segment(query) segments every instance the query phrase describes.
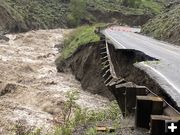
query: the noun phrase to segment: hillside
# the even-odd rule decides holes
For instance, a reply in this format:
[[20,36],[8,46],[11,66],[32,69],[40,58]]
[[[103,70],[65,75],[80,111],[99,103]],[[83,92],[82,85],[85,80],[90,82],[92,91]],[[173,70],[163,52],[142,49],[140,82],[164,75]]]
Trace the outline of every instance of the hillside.
[[11,7],[9,5],[2,1],[0,1],[0,32],[3,31],[10,30],[15,31],[17,30],[22,31],[26,29],[27,29],[23,19],[21,15],[17,14],[19,13]]
[[157,2],[154,0],[130,0],[126,1],[122,0],[116,0],[112,1],[106,0],[51,0],[5,0],[0,2],[0,30],[16,32],[20,32],[25,31],[32,29],[36,29],[41,28],[45,29],[48,28],[52,28],[63,27],[61,28],[70,27],[75,27],[84,24],[90,24],[100,22],[104,23],[108,23],[117,22],[130,25],[140,25],[144,24],[147,20],[156,14],[160,12],[163,7],[163,2]]
[[142,30],[142,32],[150,36],[152,36],[158,39],[159,39],[170,42],[174,44],[180,45],[180,11],[180,4],[176,5],[173,5],[167,9],[161,14],[157,16],[153,19],[151,20],[146,24],[144,26]]
[[149,19],[155,15],[160,13],[163,7],[163,2],[156,2],[153,0],[125,0],[116,0],[112,1],[106,0],[87,0],[88,5],[87,8],[88,13],[95,18],[95,22],[107,22],[105,23],[112,22],[117,22],[123,24],[131,25],[132,26],[137,25],[141,25],[145,23]]
[[[36,29],[41,28],[45,29],[48,28],[52,28],[63,27],[65,23],[65,14],[67,7],[65,3],[61,2],[58,0],[51,0],[47,1],[43,0],[32,0],[34,1],[28,0],[27,1],[21,0],[6,0],[2,2],[1,1],[0,6],[3,12],[0,13],[0,20],[6,20],[1,23],[5,22],[4,23],[4,27],[9,30],[15,32],[22,31],[26,31],[30,29]],[[9,25],[12,27],[8,27],[6,24],[6,22],[7,22],[14,25]],[[21,22],[25,24],[23,25],[19,24],[19,22]],[[3,11],[7,13],[4,15]],[[3,25],[2,23],[1,27]],[[13,23],[16,22],[15,24]],[[22,28],[23,26],[23,30]]]

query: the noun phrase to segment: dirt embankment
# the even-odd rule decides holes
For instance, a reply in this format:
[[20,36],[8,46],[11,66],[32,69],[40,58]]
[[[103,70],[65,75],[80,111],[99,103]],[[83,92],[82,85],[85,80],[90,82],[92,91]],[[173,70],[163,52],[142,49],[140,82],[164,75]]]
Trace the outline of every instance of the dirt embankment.
[[[83,89],[89,91],[93,93],[100,94],[109,98],[116,97],[117,100],[121,99],[119,98],[125,99],[119,95],[114,96],[112,95],[117,93],[115,92],[114,92],[113,88],[108,89],[104,84],[103,77],[102,79],[101,72],[100,47],[100,42],[96,42],[98,43],[93,43],[89,44],[79,47],[76,51],[71,57],[64,61],[57,63],[57,68],[59,72],[67,72],[72,71],[77,79],[81,82]],[[114,46],[109,46],[110,56],[111,54],[112,61],[117,77],[122,78],[123,78],[128,82],[132,82],[136,84],[141,86],[145,86],[160,96],[161,96],[168,101],[172,101],[173,102],[169,102],[175,107],[176,107],[173,101],[168,97],[160,86],[149,76],[143,71],[136,67],[135,66],[134,64],[142,61],[146,61],[148,60],[150,61],[157,60],[139,51],[133,50],[115,50]],[[130,134],[128,135],[133,134],[141,135],[140,134],[146,135],[147,131],[138,131],[135,129],[132,130],[126,127],[134,126],[134,119],[130,117],[126,119],[121,121],[122,125],[122,129],[117,129],[116,134]],[[120,108],[125,106],[120,106],[125,103],[119,103]],[[127,100],[131,101],[132,97],[127,98]],[[128,106],[130,102],[128,102],[127,106]],[[82,130],[83,131],[81,128],[80,134]]]
[[[99,54],[100,54],[99,49],[99,44],[101,43],[92,43],[94,44],[89,44],[81,47],[68,59],[62,62],[58,63],[57,64],[58,71],[64,72],[68,70],[69,69],[71,69],[76,77],[81,83],[83,88],[84,89],[93,93],[100,94],[107,97],[113,97],[111,93],[108,89],[104,84],[101,74],[101,62]],[[153,61],[157,59],[148,56],[142,52],[134,50],[115,50],[114,46],[109,46],[110,53],[117,77],[122,78],[123,78],[128,82],[132,82],[136,84],[141,86],[145,86],[158,95],[162,97],[167,101],[174,107],[178,109],[175,102],[173,101],[159,85],[159,84],[143,71],[134,65],[139,62],[146,61]]]
[[113,96],[106,86],[105,86],[103,78],[101,76],[101,68],[100,51],[100,47],[98,42],[96,43],[92,43],[79,47],[76,51],[71,57],[64,61],[59,61],[61,62],[57,63],[57,67],[58,71],[63,72],[69,71],[66,69],[71,69],[76,78],[76,79],[80,81],[83,89],[92,93],[101,95],[110,98],[108,99],[112,99],[114,98]]
[[142,52],[135,50],[116,50],[113,46],[109,46],[111,58],[113,64],[115,69],[116,74],[118,77],[123,78],[128,82],[132,82],[136,84],[141,86],[145,86],[150,90],[155,93],[159,96],[164,98],[167,101],[175,108],[178,110],[179,110],[179,108],[175,102],[173,100],[157,82],[153,79],[144,71],[140,69],[135,65],[139,63],[139,62],[148,61],[154,61],[158,60],[154,58],[147,55]]

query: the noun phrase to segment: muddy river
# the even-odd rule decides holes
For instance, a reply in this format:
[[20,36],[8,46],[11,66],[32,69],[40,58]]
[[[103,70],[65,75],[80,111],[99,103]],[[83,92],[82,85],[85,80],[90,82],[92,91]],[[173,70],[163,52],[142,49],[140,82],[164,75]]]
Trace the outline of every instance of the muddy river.
[[75,102],[83,108],[96,109],[102,109],[106,107],[109,102],[106,98],[83,91],[80,84],[74,77],[71,73],[57,73],[56,67],[54,62],[59,53],[57,48],[54,47],[58,44],[61,45],[63,40],[63,35],[67,35],[71,30],[57,29],[53,30],[45,30],[31,31],[26,33],[14,34],[5,35],[11,39],[7,41],[0,40],[0,134],[4,134],[11,133],[15,125],[20,122],[27,126],[34,127],[42,128],[45,130],[50,130],[54,125],[53,121],[54,117],[62,112],[62,104],[66,99],[66,94],[68,91],[75,90],[80,92],[80,98]]

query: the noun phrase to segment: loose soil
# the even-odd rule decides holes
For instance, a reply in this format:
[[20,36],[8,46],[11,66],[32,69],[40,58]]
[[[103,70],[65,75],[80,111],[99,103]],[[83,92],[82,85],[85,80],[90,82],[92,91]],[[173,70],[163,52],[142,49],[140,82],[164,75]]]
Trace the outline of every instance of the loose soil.
[[61,46],[63,39],[63,35],[65,35],[71,30],[57,29],[53,30],[45,30],[31,31],[26,33],[14,34],[5,35],[11,40],[7,41],[0,40],[0,107],[0,134],[7,134],[12,133],[14,126],[19,122],[23,123],[26,127],[35,127],[42,128],[44,131],[51,130],[54,125],[54,119],[57,114],[62,114],[63,104],[66,99],[66,93],[71,90],[78,90],[80,93],[80,97],[76,103],[84,108],[86,107],[94,110],[98,109],[105,108],[109,101],[108,99],[101,96],[92,94],[86,91],[83,91],[80,84],[71,73],[57,73],[56,67],[54,61],[58,53],[57,45]]
[[80,81],[83,89],[86,91],[91,92],[91,93],[101,95],[108,98],[109,100],[113,100],[115,99],[113,95],[106,86],[104,82],[104,80],[101,73],[102,69],[101,58],[100,53],[100,44],[102,43],[96,42],[91,42],[93,43],[88,43],[90,44],[80,46],[68,59],[59,61],[56,61],[57,68],[59,72],[68,72],[69,70],[70,69],[73,73],[75,75],[76,79]]

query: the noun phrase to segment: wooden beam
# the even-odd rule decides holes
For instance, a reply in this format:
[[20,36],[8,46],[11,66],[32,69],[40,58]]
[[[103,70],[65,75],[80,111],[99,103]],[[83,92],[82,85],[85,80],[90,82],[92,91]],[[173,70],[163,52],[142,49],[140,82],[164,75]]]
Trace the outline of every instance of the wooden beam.
[[[171,134],[171,133],[166,130],[168,125],[167,125],[166,121],[173,121],[178,123],[179,120],[180,122],[180,117],[173,117],[161,115],[151,115],[150,131],[150,135],[167,135]],[[179,131],[180,129],[177,129],[173,134],[174,135],[178,135],[180,134]]]
[[135,116],[136,122],[135,120],[136,127],[145,128],[149,129],[150,127],[150,116],[153,115],[162,115],[163,113],[163,101],[160,97],[148,96],[137,96],[136,99],[137,100],[136,103],[136,111]]
[[136,101],[136,96],[140,95],[142,96],[146,95],[146,88],[144,87],[128,87],[125,85],[120,85],[123,87],[115,88],[117,87],[112,88],[111,86],[111,91],[114,95],[122,111],[124,116],[131,114],[134,114],[135,113]]
[[159,115],[151,115],[150,133],[152,135],[165,135],[165,120],[169,120],[171,119],[167,116]]

